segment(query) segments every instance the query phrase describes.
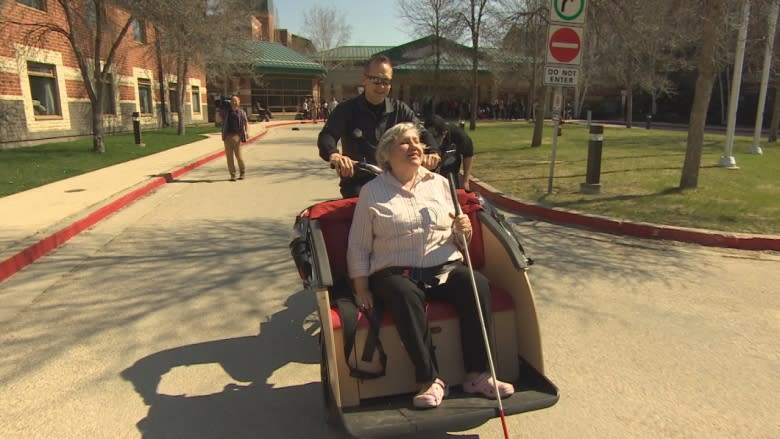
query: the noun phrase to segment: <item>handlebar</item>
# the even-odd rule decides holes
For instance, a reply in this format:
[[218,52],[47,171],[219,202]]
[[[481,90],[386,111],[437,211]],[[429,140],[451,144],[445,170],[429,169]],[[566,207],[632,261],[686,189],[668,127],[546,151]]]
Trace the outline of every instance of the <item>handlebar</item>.
[[[360,174],[373,177],[377,176],[384,171],[378,166],[364,161],[353,161],[353,165],[356,176]],[[331,169],[335,169],[335,165],[330,164]]]

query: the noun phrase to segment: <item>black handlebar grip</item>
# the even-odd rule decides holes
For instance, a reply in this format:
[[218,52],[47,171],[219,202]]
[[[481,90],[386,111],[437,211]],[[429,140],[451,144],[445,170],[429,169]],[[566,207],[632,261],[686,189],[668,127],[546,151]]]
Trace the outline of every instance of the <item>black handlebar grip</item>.
[[448,176],[450,190],[455,209],[456,214],[459,215],[462,213],[461,207],[458,200],[456,191],[456,187],[454,177],[454,176],[451,172]]

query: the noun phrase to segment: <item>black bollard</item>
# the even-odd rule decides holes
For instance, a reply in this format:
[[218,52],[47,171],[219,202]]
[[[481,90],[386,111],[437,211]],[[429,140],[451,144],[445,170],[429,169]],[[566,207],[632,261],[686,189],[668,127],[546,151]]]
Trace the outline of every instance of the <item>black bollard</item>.
[[647,114],[646,117],[646,129],[651,129],[652,120],[652,116],[651,114]]
[[132,118],[134,135],[134,139],[135,145],[146,146],[142,143],[141,139],[140,116],[140,112],[132,112]]
[[603,138],[603,125],[591,125],[590,130],[590,137],[588,145],[588,154],[586,182],[581,184],[581,192],[586,193],[601,193],[600,174],[601,161]]

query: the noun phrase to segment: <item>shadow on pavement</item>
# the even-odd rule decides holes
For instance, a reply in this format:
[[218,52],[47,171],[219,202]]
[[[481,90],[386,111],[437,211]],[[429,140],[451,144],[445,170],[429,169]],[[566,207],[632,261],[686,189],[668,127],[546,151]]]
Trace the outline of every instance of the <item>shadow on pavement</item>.
[[[123,378],[130,381],[149,409],[146,417],[136,424],[144,438],[171,437],[206,438],[229,437],[348,437],[326,427],[322,406],[320,384],[316,382],[286,387],[276,387],[268,381],[276,371],[291,363],[319,364],[317,341],[319,330],[319,321],[312,322],[310,316],[315,306],[313,297],[305,290],[289,296],[284,310],[273,315],[268,321],[261,324],[258,335],[210,341],[178,347],[154,353],[137,361],[121,373]],[[224,385],[221,391],[205,395],[165,394],[158,389],[164,376],[175,369],[208,364],[217,365],[234,381]]]

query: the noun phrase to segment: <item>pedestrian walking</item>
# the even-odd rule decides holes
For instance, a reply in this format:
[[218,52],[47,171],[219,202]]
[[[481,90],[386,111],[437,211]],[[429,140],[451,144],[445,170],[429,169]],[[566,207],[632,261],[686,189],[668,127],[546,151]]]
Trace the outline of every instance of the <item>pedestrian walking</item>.
[[235,160],[238,163],[239,179],[244,179],[245,175],[245,164],[241,152],[241,143],[247,141],[248,137],[247,129],[248,127],[248,119],[245,111],[240,108],[240,99],[238,95],[231,96],[230,104],[222,103],[221,113],[222,127],[222,136],[230,179],[230,181],[236,181],[236,171]]

